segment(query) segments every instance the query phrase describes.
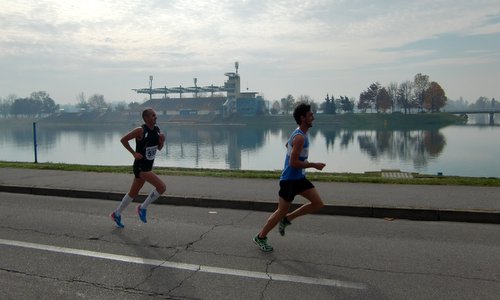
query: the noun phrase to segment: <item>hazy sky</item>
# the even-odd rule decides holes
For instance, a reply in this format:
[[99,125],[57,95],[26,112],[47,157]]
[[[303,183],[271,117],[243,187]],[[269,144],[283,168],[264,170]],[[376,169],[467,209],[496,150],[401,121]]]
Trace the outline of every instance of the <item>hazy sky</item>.
[[164,1],[136,0],[104,1],[85,0],[43,1],[1,0],[0,7],[0,98],[12,94],[26,98],[32,91],[47,91],[58,104],[76,103],[76,95],[82,92],[88,97],[94,94],[103,94],[107,102],[142,100],[148,95],[137,94],[130,89],[149,87],[149,74],[154,76],[153,87],[193,86],[193,78],[198,78],[198,86],[223,85],[226,72],[234,72],[234,61],[239,61],[242,89],[259,92],[268,100],[277,100],[289,94],[295,96],[308,95],[320,104],[327,95],[357,97],[374,81],[386,86],[391,82],[411,81],[417,73],[425,74],[442,86],[449,98],[475,101],[479,96],[500,99],[500,0],[418,0],[414,1],[364,0],[295,1],[265,0]]

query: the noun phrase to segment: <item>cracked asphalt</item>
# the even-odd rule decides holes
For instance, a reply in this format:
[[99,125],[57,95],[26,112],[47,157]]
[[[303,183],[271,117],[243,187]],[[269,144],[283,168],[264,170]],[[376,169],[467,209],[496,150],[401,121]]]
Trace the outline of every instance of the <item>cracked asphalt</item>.
[[[136,216],[132,204],[123,214],[124,229],[117,229],[108,216],[118,202],[93,199],[82,199],[22,194],[0,193],[0,240],[20,242],[82,251],[81,254],[11,245],[0,242],[0,299],[294,299],[496,299],[500,293],[500,232],[496,224],[488,224],[394,220],[321,215],[309,215],[296,220],[283,238],[275,230],[268,236],[275,249],[274,253],[261,253],[251,240],[270,214],[265,212],[219,208],[188,207],[153,204],[148,211],[148,224],[141,223]],[[312,282],[300,281],[301,278],[312,279]]]

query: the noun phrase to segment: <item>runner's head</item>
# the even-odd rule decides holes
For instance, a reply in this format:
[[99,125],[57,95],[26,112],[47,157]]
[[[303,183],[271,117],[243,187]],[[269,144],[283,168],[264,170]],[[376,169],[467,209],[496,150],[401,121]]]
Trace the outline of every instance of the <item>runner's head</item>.
[[309,104],[303,103],[299,103],[295,108],[293,114],[293,116],[297,124],[301,124],[302,117],[306,118],[307,117],[307,113],[311,111],[311,107]]
[[146,108],[142,113],[142,117],[145,123],[149,123],[156,124],[156,118],[157,120],[156,113],[152,108]]

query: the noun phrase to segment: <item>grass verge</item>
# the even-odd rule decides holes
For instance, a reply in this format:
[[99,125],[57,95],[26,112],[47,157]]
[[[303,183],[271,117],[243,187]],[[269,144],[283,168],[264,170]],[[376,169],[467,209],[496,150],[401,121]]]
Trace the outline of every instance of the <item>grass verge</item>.
[[[414,173],[412,178],[382,178],[381,172],[347,173],[308,172],[308,178],[313,181],[332,182],[368,183],[391,184],[437,185],[457,185],[480,186],[500,186],[500,178],[471,177],[426,175]],[[217,169],[174,168],[172,167],[155,167],[155,173],[161,175],[184,176],[195,176],[216,177],[239,178],[279,179],[280,171],[229,170]],[[10,162],[0,161],[0,168],[42,169],[49,170],[113,173],[131,173],[131,166],[108,166],[86,165],[51,163],[42,163]]]

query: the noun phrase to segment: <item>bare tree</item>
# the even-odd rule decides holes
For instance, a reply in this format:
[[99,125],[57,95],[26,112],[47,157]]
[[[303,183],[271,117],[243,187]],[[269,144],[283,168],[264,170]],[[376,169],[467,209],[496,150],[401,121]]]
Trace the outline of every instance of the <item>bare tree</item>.
[[410,81],[405,81],[399,85],[398,92],[398,104],[404,109],[404,113],[407,114],[410,108],[412,103],[413,89],[413,83]]
[[300,95],[297,102],[300,103],[305,103],[310,105],[311,107],[311,111],[315,113],[317,112],[318,108],[318,104],[314,102],[314,100],[308,95]]
[[391,82],[387,88],[386,88],[390,98],[391,102],[391,110],[394,112],[397,101],[398,87],[398,83],[396,82]]
[[85,94],[82,92],[80,92],[76,97],[77,104],[76,106],[81,110],[87,110],[89,109],[89,105],[87,101],[86,102]]
[[288,95],[286,98],[282,98],[281,101],[281,107],[287,116],[289,113],[293,108],[295,101],[294,97],[292,95]]
[[0,113],[5,117],[6,117],[11,114],[11,109],[14,102],[18,97],[14,94],[9,94],[6,98],[1,101],[0,102]]
[[280,102],[276,100],[272,105],[271,111],[271,115],[272,114],[274,115],[279,113],[280,109]]
[[430,85],[429,81],[429,77],[430,76],[419,73],[415,75],[414,80],[414,97],[416,104],[420,111],[424,110],[423,109],[424,105],[425,94]]
[[100,111],[104,109],[108,109],[109,107],[107,103],[105,102],[104,97],[103,95],[99,94],[93,94],[88,100],[89,107],[94,111]]

